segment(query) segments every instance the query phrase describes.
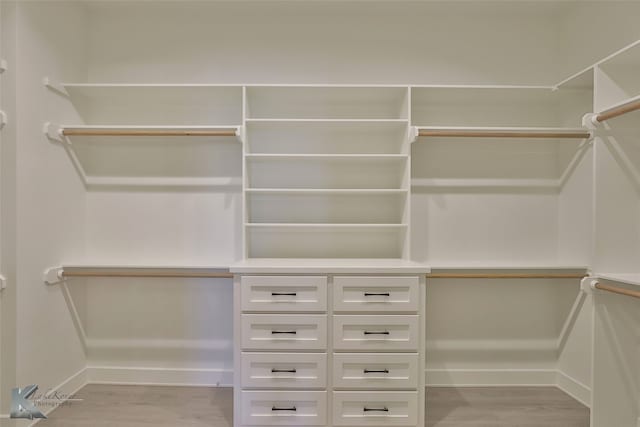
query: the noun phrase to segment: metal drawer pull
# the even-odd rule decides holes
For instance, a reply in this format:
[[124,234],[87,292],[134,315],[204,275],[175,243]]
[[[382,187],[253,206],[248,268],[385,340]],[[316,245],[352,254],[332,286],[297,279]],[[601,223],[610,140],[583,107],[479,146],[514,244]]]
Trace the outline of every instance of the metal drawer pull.
[[295,292],[272,292],[271,295],[274,296],[297,296],[297,293]]
[[383,296],[388,297],[390,296],[390,292],[378,293],[365,292],[364,295],[365,297],[374,296]]
[[298,371],[295,369],[280,369],[272,368],[271,371],[273,373],[295,373]]
[[365,412],[389,412],[389,410],[387,407],[377,408],[372,408],[364,407],[363,410]]
[[390,332],[388,331],[364,331],[364,335],[390,335]]
[[294,335],[297,334],[297,331],[293,330],[294,331],[282,331],[272,330],[271,333],[272,335],[279,334],[290,334]]
[[370,373],[381,373],[388,374],[389,372],[389,370],[388,369],[376,370],[364,369],[364,372],[365,374]]
[[297,411],[297,409],[295,406],[291,407],[279,407],[273,406],[272,409],[272,411]]

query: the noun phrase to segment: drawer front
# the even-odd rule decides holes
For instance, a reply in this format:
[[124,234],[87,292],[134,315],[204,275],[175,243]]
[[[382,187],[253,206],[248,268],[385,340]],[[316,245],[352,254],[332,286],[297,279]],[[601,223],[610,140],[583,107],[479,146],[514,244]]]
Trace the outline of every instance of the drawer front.
[[333,341],[335,350],[351,351],[417,351],[419,340],[419,324],[417,315],[389,316],[369,316],[365,315],[355,316],[335,315],[333,319]]
[[416,426],[418,421],[418,392],[333,392],[333,424],[339,426]]
[[264,315],[242,314],[241,318],[242,350],[326,350],[327,344],[327,315]]
[[334,277],[334,288],[333,307],[335,311],[370,312],[417,312],[419,307],[419,277]]
[[242,276],[241,281],[241,307],[243,311],[284,312],[325,312],[327,308],[327,279],[324,275],[320,277],[314,276]]
[[366,389],[418,389],[418,354],[334,354],[333,363],[333,383],[335,388]]
[[302,388],[326,388],[327,358],[326,354],[282,353],[241,353],[241,387],[246,388],[297,389]]
[[241,391],[242,413],[235,415],[241,417],[242,425],[253,426],[269,426],[274,425],[283,426],[325,426],[327,422],[327,392],[295,392],[273,391]]

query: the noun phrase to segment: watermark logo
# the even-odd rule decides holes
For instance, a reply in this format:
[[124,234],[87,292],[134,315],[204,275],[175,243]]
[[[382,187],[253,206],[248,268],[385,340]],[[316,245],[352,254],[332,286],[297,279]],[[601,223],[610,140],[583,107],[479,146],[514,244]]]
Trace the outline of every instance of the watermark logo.
[[83,401],[80,399],[76,399],[74,395],[66,394],[54,390],[50,390],[42,394],[35,394],[39,387],[36,385],[30,385],[23,388],[16,388],[12,389],[12,398],[10,418],[17,419],[44,419],[48,418],[42,412],[40,408],[45,407],[49,407],[54,408],[61,405],[71,404],[73,402]]
[[12,397],[10,418],[25,419],[33,420],[35,418],[40,418],[45,419],[47,418],[35,405],[33,401],[29,400],[38,389],[38,385],[29,385],[23,388],[12,388]]

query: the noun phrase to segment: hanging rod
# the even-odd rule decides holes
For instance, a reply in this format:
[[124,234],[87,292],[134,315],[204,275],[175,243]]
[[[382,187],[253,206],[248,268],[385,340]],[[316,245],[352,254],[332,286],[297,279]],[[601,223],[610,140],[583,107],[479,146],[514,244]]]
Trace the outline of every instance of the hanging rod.
[[545,274],[542,273],[538,274],[532,273],[528,274],[520,273],[472,273],[466,274],[462,273],[432,273],[425,276],[428,278],[467,279],[582,279],[588,275],[584,274],[555,274],[551,273]]
[[592,286],[597,289],[617,294],[622,295],[628,296],[640,299],[640,291],[636,291],[624,288],[611,285],[604,284],[599,282],[597,282]]
[[125,130],[103,129],[94,129],[70,128],[62,128],[60,133],[64,136],[204,136],[227,137],[233,137],[237,136],[237,130],[232,130],[228,131],[224,130]]
[[43,279],[46,284],[54,284],[62,281],[67,278],[80,277],[109,277],[122,278],[126,277],[149,278],[233,278],[233,274],[229,272],[228,268],[186,267],[122,267],[110,266],[112,267],[98,266],[93,267],[87,266],[81,267],[56,267],[46,270],[44,274]]
[[418,130],[417,137],[451,137],[500,138],[544,138],[553,139],[557,138],[566,139],[586,139],[591,137],[591,133],[587,131],[571,131],[551,130],[543,129],[539,130],[531,129],[520,129],[510,128],[502,129],[498,128],[492,129],[483,129],[479,128],[475,129],[463,129],[443,128],[423,129]]
[[599,122],[603,122],[608,120],[625,114],[633,111],[640,110],[640,99],[634,99],[621,105],[605,110],[594,117],[595,121]]

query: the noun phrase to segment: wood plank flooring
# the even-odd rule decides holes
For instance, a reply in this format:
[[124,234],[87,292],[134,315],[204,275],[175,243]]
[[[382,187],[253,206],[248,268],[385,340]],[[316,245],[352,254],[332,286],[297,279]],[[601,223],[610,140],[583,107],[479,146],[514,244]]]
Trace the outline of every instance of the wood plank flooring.
[[[88,385],[77,393],[76,397],[84,400],[59,407],[36,426],[40,427],[232,427],[232,388],[174,387],[168,386]],[[589,427],[589,410],[585,407],[558,389],[551,387],[494,387],[490,388],[427,388],[427,427]]]

